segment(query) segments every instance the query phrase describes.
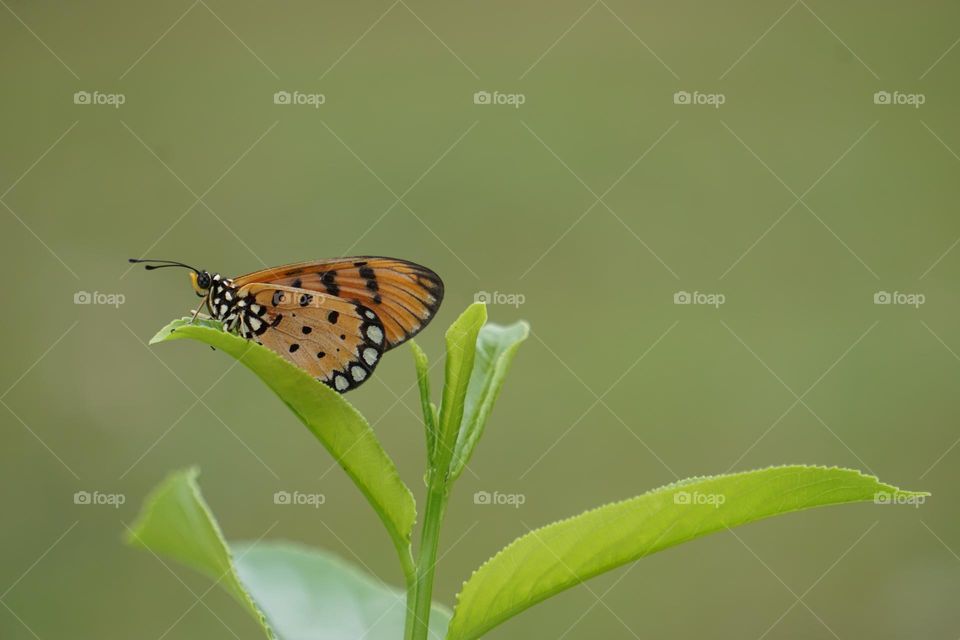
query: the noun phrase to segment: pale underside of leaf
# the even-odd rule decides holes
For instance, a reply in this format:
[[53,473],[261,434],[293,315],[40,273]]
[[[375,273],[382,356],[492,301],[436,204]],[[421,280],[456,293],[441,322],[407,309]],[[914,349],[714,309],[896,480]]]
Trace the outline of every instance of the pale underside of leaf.
[[521,344],[529,336],[529,325],[523,321],[507,326],[488,324],[484,325],[478,334],[474,364],[464,403],[464,410],[451,469],[451,475],[454,479],[459,476],[467,464],[482,434],[513,359]]
[[[328,553],[288,543],[261,543],[250,546],[236,543],[232,545],[236,555],[238,574],[266,615],[281,640],[399,640],[403,634],[406,613],[405,594],[402,590],[387,585],[365,572]],[[430,618],[430,639],[440,640],[444,637],[451,614],[447,608],[435,603]]]
[[853,470],[803,466],[784,466],[719,476],[694,478],[663,487],[621,502],[609,504],[525,534],[487,561],[464,583],[447,636],[451,640],[466,640],[478,637],[510,617],[551,596],[599,574],[661,550],[711,533],[772,516],[820,506],[876,500],[878,495],[916,497],[926,494],[905,492]]

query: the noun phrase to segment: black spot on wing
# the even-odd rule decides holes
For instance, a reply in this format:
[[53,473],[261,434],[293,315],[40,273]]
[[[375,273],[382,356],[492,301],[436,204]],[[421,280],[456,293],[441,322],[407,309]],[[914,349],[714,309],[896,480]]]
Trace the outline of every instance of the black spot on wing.
[[333,271],[327,271],[319,275],[321,282],[324,286],[327,293],[334,296],[338,296],[340,289],[336,282],[336,273]]
[[365,266],[359,269],[358,272],[361,278],[365,279],[365,288],[372,292],[376,292],[380,289],[376,279],[376,274],[373,268]]

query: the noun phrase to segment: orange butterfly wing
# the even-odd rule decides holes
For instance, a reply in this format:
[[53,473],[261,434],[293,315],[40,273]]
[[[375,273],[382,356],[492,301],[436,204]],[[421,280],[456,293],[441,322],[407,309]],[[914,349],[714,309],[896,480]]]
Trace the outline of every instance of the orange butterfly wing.
[[261,343],[341,393],[354,389],[371,376],[386,348],[384,327],[378,316],[365,306],[337,297],[302,289],[273,284],[253,283],[240,288],[237,293],[241,299],[251,296],[265,311],[260,317],[267,328],[256,337]]
[[411,262],[392,258],[362,256],[296,263],[255,272],[234,279],[233,283],[238,286],[260,283],[289,287],[323,293],[365,306],[373,310],[382,323],[386,338],[384,350],[397,346],[415,335],[427,325],[436,313],[443,298],[444,286],[439,276],[430,269]]

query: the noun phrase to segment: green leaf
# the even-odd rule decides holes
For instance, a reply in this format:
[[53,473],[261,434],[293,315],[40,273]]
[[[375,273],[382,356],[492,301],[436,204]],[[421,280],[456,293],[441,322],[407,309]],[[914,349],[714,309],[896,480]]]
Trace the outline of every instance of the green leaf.
[[479,333],[473,368],[465,400],[464,411],[451,469],[451,475],[453,479],[459,476],[468,462],[477,443],[482,435],[484,428],[513,359],[520,345],[529,336],[529,324],[521,321],[508,326],[486,324]]
[[434,465],[437,435],[436,430],[437,428],[434,411],[430,398],[429,369],[429,362],[426,354],[412,338],[409,342],[414,358],[421,403],[421,407],[424,419],[426,433],[428,464]]
[[154,554],[168,556],[212,579],[229,593],[260,623],[268,638],[275,637],[265,617],[242,583],[233,564],[233,559],[219,528],[196,483],[198,469],[193,468],[173,473],[152,492],[136,522],[126,533],[127,544],[148,549]]
[[[445,381],[440,409],[437,445],[437,459],[449,461],[452,457],[464,411],[465,399],[474,363],[478,334],[487,317],[485,304],[475,303],[468,307],[446,332],[446,344]],[[449,469],[444,467],[440,472],[446,474]]]
[[416,515],[412,493],[401,480],[395,465],[380,444],[375,434],[361,414],[339,394],[265,347],[221,330],[219,323],[207,320],[190,324],[187,318],[172,322],[155,336],[150,343],[189,338],[208,344],[234,357],[250,369],[271,388],[328,450],[366,497],[384,523],[399,553],[406,572],[412,571],[408,561],[412,530]]
[[474,639],[534,604],[597,575],[666,548],[715,532],[775,515],[821,506],[857,502],[921,502],[926,493],[905,492],[854,470],[805,466],[784,466],[733,474],[689,479],[654,490],[634,498],[604,506],[549,525],[518,538],[474,572],[462,588],[448,634],[448,640]]
[[[279,636],[286,640],[321,638],[333,640],[398,640],[403,637],[406,609],[404,591],[383,584],[375,578],[329,553],[285,543],[260,543],[252,546],[233,544],[237,559],[237,569],[242,581],[262,608]],[[431,638],[443,639],[451,614],[447,608],[434,603],[430,619]]]
[[[268,638],[291,640],[314,637],[322,630],[322,637],[331,640],[353,640],[362,637],[372,640],[394,640],[403,636],[406,609],[404,592],[382,582],[328,553],[286,543],[259,542],[227,545],[196,483],[197,469],[189,469],[172,474],[152,492],[135,524],[127,532],[127,543],[175,560],[204,574],[233,596],[261,625]],[[434,603],[431,619],[433,637],[442,638],[450,617],[449,609]]]

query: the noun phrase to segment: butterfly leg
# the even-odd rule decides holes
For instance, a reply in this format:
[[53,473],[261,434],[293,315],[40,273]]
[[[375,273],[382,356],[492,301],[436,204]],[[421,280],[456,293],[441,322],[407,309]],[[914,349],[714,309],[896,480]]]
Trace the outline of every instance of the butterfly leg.
[[203,306],[206,302],[206,296],[201,301],[198,307],[194,311],[191,319],[190,324],[194,323],[200,314],[200,310],[204,307]]

